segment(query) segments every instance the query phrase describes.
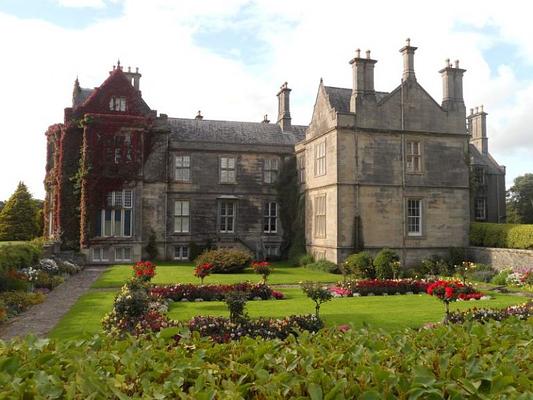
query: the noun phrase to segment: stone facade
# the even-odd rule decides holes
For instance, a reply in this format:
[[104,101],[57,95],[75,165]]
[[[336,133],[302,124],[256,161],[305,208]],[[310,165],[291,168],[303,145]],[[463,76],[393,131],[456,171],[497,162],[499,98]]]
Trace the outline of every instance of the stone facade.
[[417,82],[414,69],[414,48],[409,43],[400,50],[405,61],[401,85],[389,93],[375,91],[373,71],[377,61],[357,54],[352,60],[353,84],[351,89],[329,87],[320,82],[312,119],[308,127],[292,125],[290,110],[290,89],[283,83],[278,94],[278,117],[276,122],[239,122],[206,120],[200,113],[194,118],[171,118],[152,109],[142,99],[139,72],[115,66],[102,86],[93,90],[83,89],[76,80],[72,106],[65,109],[65,122],[48,128],[48,143],[46,219],[47,235],[71,244],[77,242],[94,263],[130,262],[146,257],[145,247],[149,241],[154,242],[162,259],[189,259],[195,249],[207,247],[236,247],[249,250],[257,257],[276,257],[281,251],[283,233],[275,183],[284,160],[296,156],[302,194],[305,198],[306,249],[318,257],[340,262],[348,255],[363,248],[375,252],[384,247],[396,249],[407,264],[436,253],[444,253],[449,246],[466,247],[473,204],[470,185],[471,165],[491,165],[498,177],[494,184],[490,178],[474,189],[488,191],[487,212],[488,219],[498,215],[505,173],[479,143],[486,143],[475,113],[468,117],[469,133],[462,91],[463,69],[448,62],[441,71],[444,89],[443,101],[439,105]]

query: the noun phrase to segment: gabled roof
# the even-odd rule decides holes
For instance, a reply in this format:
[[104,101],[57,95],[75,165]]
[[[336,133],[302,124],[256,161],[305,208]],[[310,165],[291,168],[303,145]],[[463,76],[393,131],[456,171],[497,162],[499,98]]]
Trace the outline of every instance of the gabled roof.
[[494,159],[490,154],[483,155],[474,144],[469,144],[470,154],[472,158],[473,165],[482,165],[488,167],[493,172],[505,173],[504,171],[504,167],[500,166]]
[[293,145],[299,141],[304,139],[307,126],[293,125],[291,132],[283,132],[278,124],[272,123],[250,122],[226,121],[198,119],[168,118],[168,123],[171,130],[173,139],[179,141],[243,144],[287,145]]
[[[328,96],[331,107],[335,109],[337,112],[341,112],[345,113],[350,112],[350,101],[352,93],[352,89],[327,86],[323,86]],[[390,93],[384,92],[375,92],[377,102],[379,102]]]

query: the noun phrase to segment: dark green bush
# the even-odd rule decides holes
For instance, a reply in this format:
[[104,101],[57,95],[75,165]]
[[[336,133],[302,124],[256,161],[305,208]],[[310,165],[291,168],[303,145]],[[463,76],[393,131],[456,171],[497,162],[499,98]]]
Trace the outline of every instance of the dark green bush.
[[207,250],[198,257],[196,258],[195,263],[197,266],[203,264],[208,263],[213,265],[213,273],[227,273],[242,272],[245,268],[249,266],[252,260],[252,255],[248,252],[235,249],[231,249],[227,249]]
[[423,260],[420,264],[416,269],[421,275],[425,276],[429,275],[434,276],[440,275],[449,276],[453,275],[454,271],[453,266],[451,266],[443,259],[437,255],[433,255],[428,258]]
[[20,243],[4,245],[0,246],[0,270],[5,270],[13,268],[18,269],[27,268],[36,265],[42,253],[42,249],[39,245],[27,242],[29,243]]
[[305,268],[313,270],[321,271],[326,272],[337,274],[341,274],[341,271],[338,265],[330,261],[326,260],[319,260],[305,265]]
[[448,256],[446,261],[450,267],[461,265],[463,261],[469,261],[467,258],[466,253],[466,249],[462,247],[450,247],[448,250]]
[[533,249],[533,224],[508,224],[482,223],[476,222],[471,224],[470,231],[470,244],[474,246],[525,249]]
[[443,325],[430,329],[385,331],[371,328],[352,329],[345,332],[332,328],[314,334],[301,332],[296,340],[291,334],[286,341],[246,338],[226,344],[215,344],[210,340],[195,335],[182,337],[178,344],[167,336],[144,338],[127,337],[124,341],[109,337],[98,336],[84,340],[52,340],[30,337],[11,342],[0,342],[0,398],[11,399],[36,398],[77,399],[206,398],[285,399],[295,398],[366,399],[531,399],[533,395],[533,381],[531,377],[532,355],[528,350],[533,334],[533,324],[511,318],[501,322],[474,323]]
[[359,278],[371,279],[375,279],[375,270],[373,265],[373,261],[371,255],[367,252],[364,251],[348,256],[343,265],[345,274]]
[[28,291],[31,285],[28,281],[26,276],[20,272],[19,272],[14,269],[9,269],[7,270],[0,270],[0,292],[11,291]]
[[497,285],[501,285],[505,286],[507,283],[507,277],[512,273],[512,269],[505,269],[500,271],[492,278],[490,282],[493,284]]
[[43,271],[39,271],[36,276],[36,279],[34,283],[34,287],[37,288],[47,289],[52,290],[64,282],[64,278],[60,276],[55,275],[51,275],[48,273]]
[[393,251],[387,248],[384,248],[377,254],[373,262],[375,269],[376,279],[391,279],[395,277],[394,268],[394,263],[399,261],[399,256]]
[[25,311],[32,306],[43,302],[45,298],[44,294],[35,292],[17,291],[11,291],[7,292],[0,292],[0,302],[4,303],[7,310],[9,316],[13,316]]
[[306,253],[301,255],[298,260],[298,264],[301,266],[305,266],[307,265],[315,262],[313,255],[309,254]]

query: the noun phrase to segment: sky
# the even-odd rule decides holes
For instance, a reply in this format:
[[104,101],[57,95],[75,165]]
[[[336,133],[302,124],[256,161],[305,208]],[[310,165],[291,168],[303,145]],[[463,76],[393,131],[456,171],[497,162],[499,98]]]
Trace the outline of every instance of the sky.
[[285,80],[291,89],[291,113],[294,124],[309,124],[320,78],[329,86],[351,87],[351,68],[348,63],[357,48],[372,51],[372,58],[376,59],[375,84],[377,91],[391,91],[401,82],[402,60],[399,51],[408,36],[416,47],[415,66],[417,79],[439,104],[442,99],[442,81],[438,73],[447,58],[460,61],[461,67],[467,70],[464,77],[464,96],[467,110],[483,104],[488,117],[489,150],[498,162],[507,167],[507,187],[518,176],[533,170],[533,26],[531,19],[533,4],[519,0],[497,1],[384,1],[330,0],[326,1],[253,0],[0,0],[0,119],[3,125],[0,134],[0,200],[7,199],[20,181],[24,181],[35,197],[42,198],[46,150],[45,131],[49,125],[63,121],[63,109],[71,104],[73,82],[78,77],[82,87],[99,87],[119,58],[123,66],[140,67],[142,96],[151,108],[174,117],[194,117],[199,109],[206,119],[261,121],[265,113],[275,120],[277,109],[276,93]]

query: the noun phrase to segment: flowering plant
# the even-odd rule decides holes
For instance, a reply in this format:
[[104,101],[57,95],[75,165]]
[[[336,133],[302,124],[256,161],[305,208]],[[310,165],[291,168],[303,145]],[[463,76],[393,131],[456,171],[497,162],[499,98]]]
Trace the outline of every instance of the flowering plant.
[[463,261],[461,265],[462,266],[456,266],[456,270],[459,276],[461,277],[463,284],[466,284],[466,279],[469,272],[473,270],[476,266],[475,263],[467,261]]
[[134,277],[142,281],[146,281],[147,282],[151,280],[155,275],[155,271],[156,265],[149,261],[140,262],[136,263],[133,267]]
[[466,285],[459,281],[453,281],[439,280],[432,283],[427,287],[427,293],[440,299],[445,304],[446,314],[445,321],[447,321],[449,317],[449,303],[460,299],[464,300],[477,297],[479,299],[482,295],[470,286]]
[[337,284],[336,288],[341,288],[351,292],[349,293],[342,291],[342,296],[352,296],[356,294],[363,296],[371,294],[377,295],[392,294],[404,294],[410,292],[415,294],[425,292],[429,284],[429,282],[423,280],[403,279],[364,279],[362,280],[350,280],[345,282],[341,282]]
[[201,280],[201,284],[203,284],[204,278],[210,275],[213,269],[213,264],[209,263],[204,263],[196,266],[194,270],[194,276],[200,279]]
[[259,298],[263,300],[267,300],[272,298],[279,299],[283,299],[283,293],[272,290],[268,285],[262,283],[254,284],[246,282],[231,284],[209,284],[205,285],[183,284],[178,284],[152,287],[150,291],[153,297],[168,299],[174,301],[181,301],[185,300],[192,301],[199,299],[206,301],[219,301],[224,300],[226,294],[232,291],[246,292],[249,301]]
[[319,312],[321,304],[331,300],[333,296],[331,292],[319,282],[312,282],[308,281],[301,284],[302,291],[312,300],[315,302],[315,314],[317,319],[320,319]]
[[258,274],[262,276],[262,282],[266,284],[267,278],[272,272],[272,268],[270,263],[266,261],[253,261],[251,265],[253,270]]

